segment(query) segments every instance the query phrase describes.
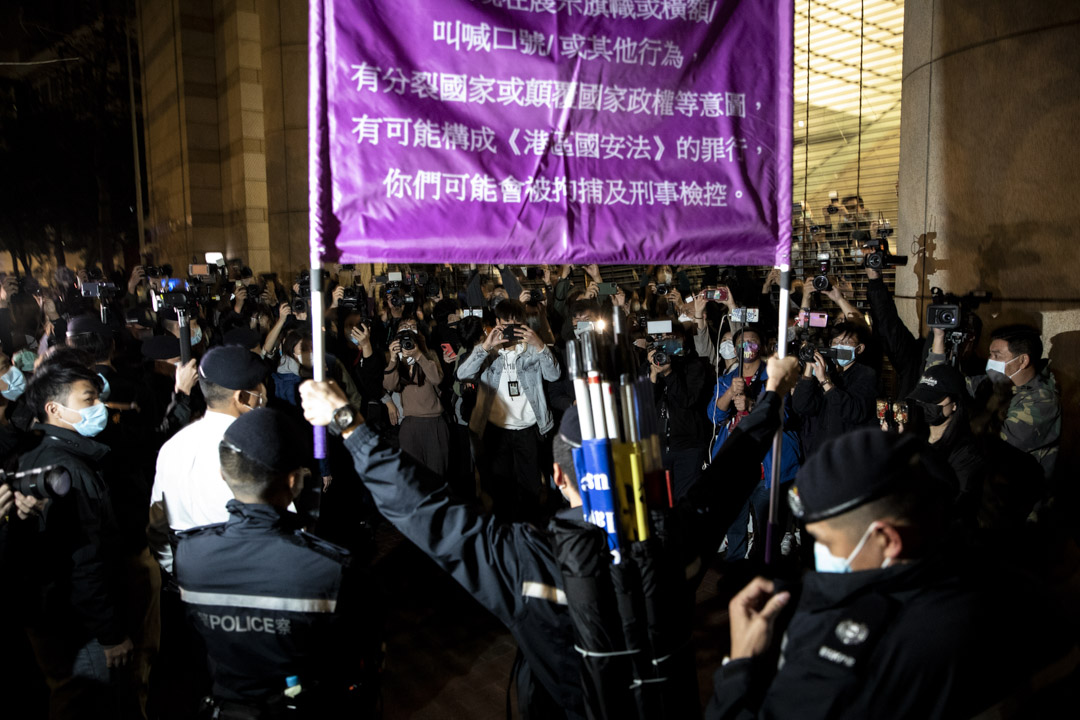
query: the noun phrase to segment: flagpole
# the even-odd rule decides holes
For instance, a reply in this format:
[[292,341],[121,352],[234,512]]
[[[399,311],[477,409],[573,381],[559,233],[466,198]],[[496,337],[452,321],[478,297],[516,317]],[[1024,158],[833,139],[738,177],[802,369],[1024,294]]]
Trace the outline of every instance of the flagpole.
[[[772,461],[768,519],[766,535],[765,563],[769,565],[773,564],[775,547],[774,542],[779,532],[778,528],[780,476],[782,461],[783,434],[786,397],[781,397],[781,423],[774,437],[772,447]],[[777,352],[780,359],[787,355],[787,327],[789,319],[790,264],[780,264],[780,288],[777,336]]]
[[[311,243],[310,286],[311,292],[309,312],[312,324],[312,352],[313,380],[317,383],[325,382],[325,348],[323,286],[323,276],[321,259],[318,243]],[[314,426],[314,458],[323,460],[326,456],[326,428],[322,426]]]

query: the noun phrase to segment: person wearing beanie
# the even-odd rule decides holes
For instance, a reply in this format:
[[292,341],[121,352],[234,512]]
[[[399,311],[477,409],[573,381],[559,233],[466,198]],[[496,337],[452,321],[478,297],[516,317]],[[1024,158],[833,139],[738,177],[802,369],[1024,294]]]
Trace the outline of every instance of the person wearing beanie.
[[[847,433],[824,443],[804,464],[788,497],[792,510],[814,542],[815,571],[805,574],[797,603],[793,601],[797,587],[758,576],[729,603],[731,642],[730,657],[716,674],[714,691],[705,718],[971,718],[1025,691],[1032,676],[1077,651],[1058,616],[1034,586],[1002,568],[989,565],[949,534],[950,504],[958,489],[952,472],[917,436],[869,429]],[[769,649],[783,635],[779,663]],[[785,632],[776,626],[781,616],[788,623]]]
[[[371,592],[359,584],[349,551],[304,532],[300,518],[288,508],[310,477],[305,465],[308,458],[301,445],[292,441],[302,429],[287,414],[261,407],[245,413],[230,424],[213,448],[219,457],[220,478],[235,498],[228,501],[226,522],[186,531],[179,538],[174,565],[181,598],[191,621],[204,640],[212,668],[214,717],[374,718],[380,646],[372,614],[363,607],[363,598]],[[290,699],[300,710],[287,712],[285,702]],[[237,349],[256,360],[252,353],[236,345]]]

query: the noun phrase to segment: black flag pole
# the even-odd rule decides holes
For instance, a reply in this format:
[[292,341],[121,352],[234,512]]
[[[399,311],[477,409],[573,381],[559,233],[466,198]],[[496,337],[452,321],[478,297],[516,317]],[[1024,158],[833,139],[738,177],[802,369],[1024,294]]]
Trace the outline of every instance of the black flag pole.
[[[765,561],[768,566],[775,561],[776,542],[779,531],[778,522],[780,495],[780,475],[782,464],[782,455],[784,420],[786,398],[781,398],[781,423],[774,436],[772,448],[772,461],[768,519],[766,538]],[[789,264],[780,264],[780,290],[778,314],[778,331],[777,353],[779,358],[784,358],[787,353],[787,328],[789,316],[789,303],[791,276]]]

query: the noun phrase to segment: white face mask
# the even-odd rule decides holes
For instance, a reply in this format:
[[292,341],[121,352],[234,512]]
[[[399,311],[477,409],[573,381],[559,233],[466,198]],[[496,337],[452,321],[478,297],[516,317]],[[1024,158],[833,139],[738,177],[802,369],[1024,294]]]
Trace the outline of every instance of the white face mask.
[[721,343],[719,351],[722,358],[726,360],[733,360],[736,356],[736,351],[733,342],[730,340],[726,340]]
[[[818,572],[827,573],[852,573],[851,563],[858,555],[875,529],[879,527],[878,522],[874,521],[870,524],[860,540],[848,556],[843,558],[836,557],[830,553],[827,546],[819,542],[815,542],[814,552],[815,556],[815,567]],[[881,567],[886,569],[891,563],[891,558],[886,558]]]
[[995,360],[988,360],[986,366],[986,371],[991,380],[997,382],[1001,382],[1010,381],[1020,370],[1008,375],[1006,369],[1008,365],[1019,358],[1019,355],[1007,361]]

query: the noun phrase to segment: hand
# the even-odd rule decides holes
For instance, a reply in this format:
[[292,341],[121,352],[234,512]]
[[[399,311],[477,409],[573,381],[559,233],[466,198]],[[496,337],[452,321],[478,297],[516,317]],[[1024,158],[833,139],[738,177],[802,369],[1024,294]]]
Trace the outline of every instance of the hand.
[[830,278],[830,288],[822,293],[839,306],[844,297],[844,296],[835,279],[836,278]]
[[729,618],[731,637],[731,660],[750,658],[763,654],[769,647],[776,618],[790,599],[790,593],[784,592],[774,594],[775,586],[773,582],[761,577],[756,577],[729,602]]
[[0,303],[6,307],[11,297],[18,293],[18,281],[13,275],[7,275],[0,283]]
[[716,288],[719,290],[723,290],[725,299],[720,302],[731,310],[732,310],[736,307],[732,292],[728,286],[724,285],[720,285]]
[[703,291],[697,295],[694,296],[693,305],[693,316],[695,320],[703,319],[705,311],[708,302]]
[[370,328],[364,323],[359,323],[350,330],[350,337],[355,341],[357,345],[362,347],[370,343]]
[[125,637],[120,644],[112,646],[103,646],[107,668],[123,667],[130,661],[134,650],[134,646],[130,638]]
[[584,269],[588,276],[596,283],[603,282],[598,264],[585,265]]
[[335,412],[349,402],[343,390],[333,381],[316,382],[309,380],[301,384],[299,390],[305,419],[314,426],[325,426],[331,424]]
[[293,314],[291,303],[281,303],[279,307],[279,314],[278,323],[283,324],[289,316]]
[[504,341],[502,335],[504,329],[500,326],[495,326],[483,341],[482,346],[486,352],[490,352],[494,349],[504,344]]
[[939,340],[944,343],[945,336],[945,332],[944,328],[936,327],[932,329],[935,343]]
[[542,265],[542,275],[545,286],[549,286],[552,285],[551,278],[551,267],[548,265]]
[[528,345],[533,347],[538,351],[543,351],[546,347],[544,342],[539,337],[532,328],[527,325],[522,325],[517,328],[516,337],[523,341]]
[[620,289],[613,296],[613,305],[616,307],[623,308],[626,304],[626,295],[624,291]]
[[647,341],[643,338],[639,338],[633,341],[633,345],[644,350],[647,346]]
[[9,484],[0,484],[0,519],[8,515],[11,509],[14,505],[14,492]]
[[740,377],[735,377],[732,381],[730,388],[732,396],[745,395],[746,385],[744,378]]
[[738,394],[733,399],[733,405],[738,412],[747,412],[749,409],[749,400],[745,394]]
[[138,286],[145,278],[145,268],[141,265],[136,265],[132,270],[128,285],[128,290],[130,294],[134,295]]
[[866,270],[867,278],[871,280],[881,279],[881,271],[867,267]]
[[15,490],[14,497],[15,505],[17,509],[17,515],[21,520],[25,520],[33,516],[41,515],[49,502],[49,499],[38,499],[31,496],[27,496]]
[[454,353],[452,349],[443,349],[442,356],[443,362],[448,365],[453,363],[456,358],[456,354]]
[[573,268],[571,264],[565,264],[560,266],[560,279],[568,278],[571,273]]
[[395,339],[390,344],[388,349],[391,355],[391,362],[394,362],[397,358],[397,357],[401,352],[401,346],[399,340]]
[[175,383],[174,388],[175,392],[181,393],[190,396],[198,376],[197,361],[193,358],[183,365],[177,366],[175,374]]
[[234,292],[234,312],[240,313],[246,300],[248,295],[246,287],[239,287]]
[[393,401],[387,401],[384,403],[387,408],[389,421],[391,425],[395,426],[399,424],[399,417],[397,407]]
[[531,297],[530,291],[524,290],[519,296],[519,300],[522,304],[526,304],[530,301]]
[[345,289],[344,286],[338,285],[332,293],[332,299],[331,308],[335,308],[338,306],[339,302],[344,296]]
[[34,296],[45,317],[49,320],[55,320],[59,318],[59,314],[56,309],[55,301],[50,297],[46,295],[42,295],[38,296]]
[[780,277],[780,268],[773,268],[767,275],[763,284],[762,289],[762,294],[769,292],[770,288],[775,285],[779,285]]
[[815,351],[814,355],[813,374],[820,384],[826,382],[828,378],[826,362],[819,352]]
[[322,480],[323,488],[323,492],[327,491],[332,481],[332,476],[328,475],[327,476],[323,476]]
[[797,358],[793,356],[788,356],[782,359],[774,355],[768,359],[766,372],[768,378],[766,382],[766,391],[772,391],[782,396],[787,394],[797,384],[799,377],[799,364]]
[[598,285],[594,283],[586,288],[583,293],[583,297],[589,299],[593,299],[598,297],[599,291]]

